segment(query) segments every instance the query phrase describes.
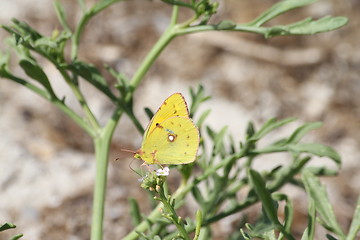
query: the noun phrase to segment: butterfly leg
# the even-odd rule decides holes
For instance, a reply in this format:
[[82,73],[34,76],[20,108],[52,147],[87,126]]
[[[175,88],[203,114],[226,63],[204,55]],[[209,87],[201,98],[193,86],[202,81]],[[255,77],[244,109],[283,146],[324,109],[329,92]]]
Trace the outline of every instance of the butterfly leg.
[[140,166],[140,167],[145,166],[146,166],[149,172],[151,172],[151,170],[149,166],[146,162],[143,162]]
[[153,158],[153,164],[155,164],[159,165],[161,169],[165,169],[164,168],[161,164],[161,163],[157,161],[156,156],[157,150],[155,150],[155,151],[151,153],[151,154]]

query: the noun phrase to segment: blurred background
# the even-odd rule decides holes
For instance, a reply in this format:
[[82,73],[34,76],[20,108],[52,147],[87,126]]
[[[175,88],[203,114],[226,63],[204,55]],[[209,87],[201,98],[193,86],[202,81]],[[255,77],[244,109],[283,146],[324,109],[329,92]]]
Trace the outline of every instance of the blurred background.
[[[319,142],[333,147],[342,155],[343,165],[338,177],[321,179],[326,185],[337,216],[344,229],[348,229],[360,188],[359,182],[360,106],[360,41],[359,20],[360,0],[321,0],[310,6],[290,12],[269,22],[273,25],[291,23],[307,17],[319,18],[326,15],[347,16],[350,20],[347,26],[335,31],[311,36],[264,38],[255,34],[219,32],[200,33],[176,38],[161,55],[135,93],[135,112],[145,128],[148,120],[142,108],[150,107],[154,112],[168,96],[175,92],[181,92],[190,101],[188,88],[202,84],[212,99],[203,105],[199,112],[211,108],[212,112],[206,122],[217,131],[227,124],[230,132],[237,141],[243,139],[247,122],[252,119],[258,127],[270,117],[282,118],[295,117],[299,120],[278,134],[287,135],[304,121],[323,121],[325,126],[311,133],[307,140]],[[62,112],[27,89],[7,80],[0,79],[0,220],[15,223],[18,227],[14,232],[25,234],[25,239],[89,239],[93,180],[95,171],[92,140]],[[105,63],[131,77],[143,58],[165,29],[172,9],[160,1],[133,0],[116,4],[94,18],[88,25],[81,41],[79,59],[93,63],[101,69]],[[132,160],[131,155],[120,152],[120,147],[135,150],[140,147],[142,137],[124,116],[119,124],[111,150],[105,224],[105,239],[119,239],[132,229],[128,213],[128,197],[142,199],[147,197],[137,181],[138,177],[129,167]],[[0,1],[0,24],[9,24],[12,17],[28,23],[44,35],[50,36],[59,27],[52,1],[40,0]],[[248,22],[277,1],[251,0],[244,1],[227,0],[220,2],[219,12],[212,22],[228,19],[241,23]],[[105,123],[114,107],[93,88],[84,83],[83,88],[96,115]],[[75,109],[80,110],[70,91],[52,65],[40,59],[56,90],[67,97],[67,102],[73,103]],[[299,207],[295,214],[299,222],[298,233],[305,229],[300,220],[306,216],[306,204],[303,193],[293,188],[284,188],[286,192],[291,192],[295,205]],[[234,224],[240,221],[241,214],[234,217],[230,217],[213,226],[217,229],[214,239],[226,239]],[[72,28],[81,16],[81,11],[75,0],[61,0]],[[264,162],[258,161],[259,170],[267,169],[275,162],[285,160],[276,155]],[[0,30],[0,49],[6,49],[4,41],[8,34]],[[141,201],[143,210],[148,213],[149,201]],[[13,60],[13,70],[23,76],[21,70]],[[317,159],[314,163],[319,165],[331,162],[324,159]],[[188,204],[194,207],[187,212],[193,215],[196,205]],[[96,1],[85,1],[90,6]],[[185,11],[184,19],[191,13]],[[251,215],[251,209],[246,214]]]

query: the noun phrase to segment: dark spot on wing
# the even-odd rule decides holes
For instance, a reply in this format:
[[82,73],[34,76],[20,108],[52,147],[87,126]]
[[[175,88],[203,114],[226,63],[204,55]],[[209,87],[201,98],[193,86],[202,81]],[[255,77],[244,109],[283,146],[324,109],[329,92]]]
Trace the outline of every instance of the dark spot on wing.
[[170,142],[174,142],[176,139],[177,135],[175,134],[168,134],[168,136],[167,140]]

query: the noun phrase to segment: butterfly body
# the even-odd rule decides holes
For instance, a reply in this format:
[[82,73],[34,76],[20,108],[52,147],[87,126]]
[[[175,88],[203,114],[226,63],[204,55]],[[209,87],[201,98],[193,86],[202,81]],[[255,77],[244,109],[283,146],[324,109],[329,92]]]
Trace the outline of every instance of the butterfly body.
[[195,161],[199,143],[199,131],[191,119],[190,119],[186,103],[183,97],[180,93],[175,93],[165,100],[150,122],[144,134],[143,140],[141,148],[136,153],[134,157],[142,160],[148,164],[185,164]]

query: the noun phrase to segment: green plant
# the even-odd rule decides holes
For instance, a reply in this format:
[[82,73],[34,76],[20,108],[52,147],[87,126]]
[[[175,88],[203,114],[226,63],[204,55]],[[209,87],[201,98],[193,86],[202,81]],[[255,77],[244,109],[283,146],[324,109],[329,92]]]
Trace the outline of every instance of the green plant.
[[[133,75],[129,77],[111,68],[106,68],[117,82],[115,90],[111,87],[96,66],[78,59],[78,50],[82,34],[90,19],[106,8],[121,0],[104,0],[96,2],[92,7],[86,8],[83,0],[78,1],[84,13],[73,31],[66,18],[66,14],[60,2],[55,0],[55,8],[60,23],[63,29],[59,32],[54,32],[53,36],[44,36],[26,23],[15,19],[11,26],[1,27],[13,36],[6,41],[18,56],[18,63],[28,77],[27,79],[15,75],[11,70],[9,64],[10,53],[0,54],[0,77],[22,85],[51,102],[71,118],[86,132],[92,137],[95,148],[96,168],[91,236],[92,240],[102,239],[103,231],[104,203],[106,188],[109,148],[115,128],[123,114],[128,115],[141,134],[144,130],[133,111],[133,94],[156,59],[171,41],[178,36],[204,31],[236,31],[256,33],[268,38],[283,35],[304,35],[330,31],[341,27],[347,23],[347,19],[343,17],[326,17],[316,20],[309,18],[290,24],[274,26],[264,26],[265,23],[286,12],[316,2],[312,0],[286,0],[277,3],[251,22],[240,25],[227,19],[213,25],[208,22],[216,12],[219,3],[206,0],[191,0],[187,1],[163,0],[163,2],[172,5],[172,15],[167,29],[149,52]],[[291,119],[279,121],[271,119],[257,132],[251,123],[247,131],[247,139],[239,145],[230,140],[229,146],[224,143],[226,128],[217,133],[203,125],[209,110],[199,117],[198,126],[210,136],[212,143],[201,143],[204,154],[200,155],[196,163],[178,167],[183,179],[179,188],[170,197],[165,183],[156,176],[151,177],[155,187],[151,190],[158,192],[157,198],[166,211],[163,214],[156,209],[146,218],[142,219],[135,201],[131,200],[134,219],[138,226],[123,239],[135,239],[139,236],[150,239],[162,236],[167,240],[177,236],[173,233],[167,232],[165,226],[171,222],[177,226],[181,238],[189,239],[188,232],[196,231],[195,238],[204,239],[211,235],[210,224],[239,211],[259,201],[263,201],[264,211],[264,221],[272,223],[273,228],[287,238],[292,238],[288,222],[284,225],[275,218],[276,211],[271,203],[277,200],[291,202],[283,195],[270,195],[286,183],[290,182],[301,185],[301,180],[294,176],[306,170],[316,175],[331,175],[335,173],[325,168],[310,169],[305,167],[312,155],[325,156],[340,164],[340,158],[335,151],[328,147],[315,143],[308,144],[299,142],[305,133],[319,126],[319,123],[306,124],[296,130],[289,138],[281,139],[265,148],[260,149],[256,148],[256,143],[271,131],[291,121]],[[105,124],[101,125],[89,106],[81,88],[81,81],[86,81],[95,87],[111,101],[115,107],[112,115]],[[81,106],[83,112],[79,113],[66,103],[66,96],[59,96],[37,59],[37,54],[54,65],[70,88]],[[274,152],[291,152],[293,164],[276,168],[266,173],[260,174],[251,169],[253,160],[260,155]],[[201,208],[196,215],[197,222],[188,219],[186,225],[175,211],[183,202],[184,196],[191,192]],[[194,115],[200,103],[206,100],[204,91],[202,87],[190,92],[192,97],[191,114]],[[237,202],[235,196],[237,191],[250,183],[252,189],[244,202]],[[184,9],[190,9],[194,15],[187,20],[179,22],[179,12]],[[195,165],[201,170],[201,174],[197,174],[193,181],[188,180],[193,176],[192,171]],[[259,234],[251,227],[251,232],[242,234],[244,238]],[[70,59],[65,58],[67,42],[70,42]],[[231,203],[226,209],[219,211],[218,207],[225,202]],[[339,238],[345,236],[336,228],[332,228]],[[201,182],[205,183],[206,196],[199,187]],[[209,156],[205,154],[210,147],[213,151]],[[246,170],[246,176],[240,176],[240,172]],[[148,237],[142,233],[148,230]],[[244,162],[238,165],[240,159]]]
[[[10,223],[5,223],[1,225],[0,228],[0,232],[6,231],[7,230],[16,228],[16,226],[14,224]],[[18,234],[14,236],[9,240],[15,240],[19,239],[24,235],[22,234]]]

